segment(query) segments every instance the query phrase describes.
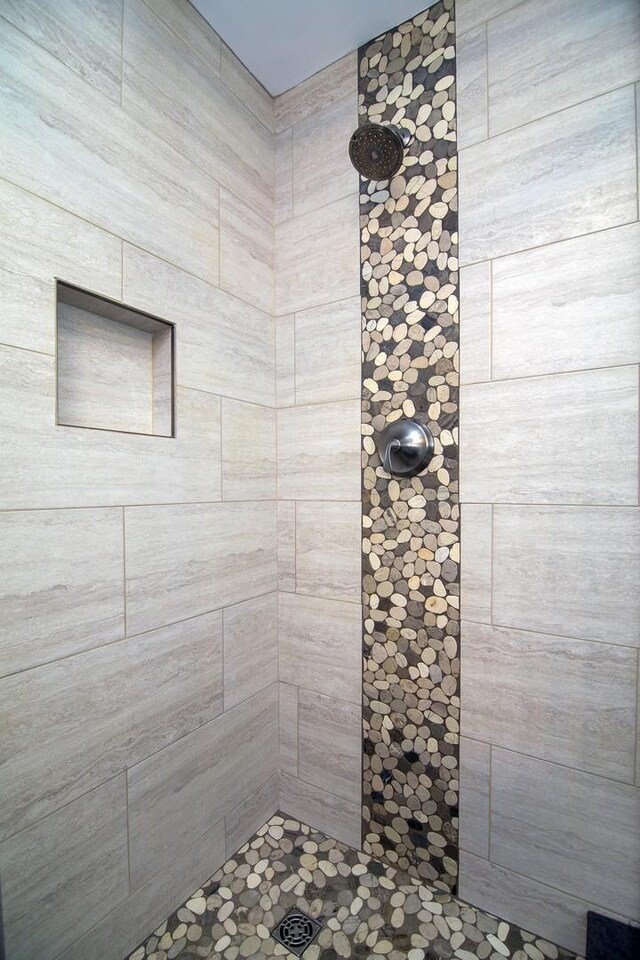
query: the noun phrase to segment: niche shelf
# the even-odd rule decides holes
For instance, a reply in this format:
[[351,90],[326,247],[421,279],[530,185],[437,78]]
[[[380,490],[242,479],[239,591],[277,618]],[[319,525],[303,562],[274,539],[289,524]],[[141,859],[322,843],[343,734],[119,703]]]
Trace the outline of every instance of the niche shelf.
[[59,425],[168,437],[175,436],[174,381],[174,325],[164,320],[58,280],[56,284],[57,298],[57,421]]

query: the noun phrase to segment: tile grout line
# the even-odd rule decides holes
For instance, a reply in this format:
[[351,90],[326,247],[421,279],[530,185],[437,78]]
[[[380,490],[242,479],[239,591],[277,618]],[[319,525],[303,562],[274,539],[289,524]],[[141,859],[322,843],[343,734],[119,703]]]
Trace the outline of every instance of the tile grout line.
[[474,380],[461,383],[461,390],[476,386],[498,385],[506,383],[523,382],[538,380],[545,378],[555,378],[606,371],[615,371],[628,368],[637,368],[637,363],[632,360],[619,363],[600,366],[577,368],[520,376],[504,377],[488,380]]
[[487,841],[488,859],[491,863],[492,820],[492,802],[493,780],[493,744],[489,741],[489,768],[488,801]]
[[126,560],[126,507],[122,505],[122,536],[123,558],[123,607],[124,629],[124,637],[127,638],[127,583]]

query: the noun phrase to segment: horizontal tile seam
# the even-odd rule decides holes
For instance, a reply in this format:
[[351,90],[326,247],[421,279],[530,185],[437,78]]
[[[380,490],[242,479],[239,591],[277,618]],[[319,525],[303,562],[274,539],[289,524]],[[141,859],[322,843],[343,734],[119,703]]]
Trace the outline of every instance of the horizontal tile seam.
[[492,767],[494,764],[493,757],[496,751],[500,751],[506,753],[539,763],[551,765],[561,770],[580,774],[586,777],[627,788],[637,793],[637,788],[635,784],[631,782],[618,779],[555,761],[529,754],[489,741],[489,744],[492,749]]
[[[321,791],[321,793],[326,794],[341,803],[345,803],[354,806],[357,810],[359,817],[361,812],[361,800],[350,800],[343,797],[328,790],[324,787],[320,787],[316,784],[313,784],[298,775],[292,775],[281,769],[280,772],[292,780],[298,780],[313,791]],[[314,801],[322,798],[313,797]],[[294,815],[287,815],[293,817]]]
[[543,630],[536,630],[532,628],[519,627],[513,624],[509,624],[474,620],[469,617],[461,616],[460,623],[461,631],[466,623],[474,624],[480,626],[505,630],[509,630],[535,636],[539,636],[553,640],[561,640],[582,643],[590,643],[597,644],[601,646],[609,646],[631,651],[639,651],[638,645],[632,644],[626,644],[609,640],[604,640],[560,634],[549,633]]
[[553,378],[598,372],[611,370],[634,369],[639,366],[640,360],[629,360],[617,363],[599,366],[580,367],[542,373],[531,373],[527,375],[498,377],[494,376],[488,380],[479,380],[461,381],[460,389],[477,386],[535,380],[546,378]]

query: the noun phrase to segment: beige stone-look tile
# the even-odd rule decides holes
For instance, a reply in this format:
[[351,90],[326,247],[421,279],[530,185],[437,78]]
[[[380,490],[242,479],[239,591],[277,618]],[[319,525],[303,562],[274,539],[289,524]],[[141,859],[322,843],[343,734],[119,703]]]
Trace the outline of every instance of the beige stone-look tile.
[[247,203],[260,215],[270,221],[273,215],[273,155],[270,132],[240,100],[220,81],[218,65],[215,61],[210,66],[202,58],[194,59],[189,44],[176,35],[140,0],[126,0],[124,29],[123,108],[161,139],[172,144],[210,177]]
[[128,895],[126,788],[124,774],[89,793],[18,834],[0,843],[0,864],[3,880],[3,910],[5,942],[8,958],[55,957]]
[[537,935],[584,956],[586,944],[587,910],[592,909],[602,912],[601,908],[492,863],[461,849],[460,856],[460,876],[459,897],[510,922],[526,929],[535,930]]
[[468,620],[490,623],[492,618],[492,505],[464,503],[461,508],[461,520],[464,532],[460,570],[461,582],[461,611],[464,618]]
[[[640,225],[635,223],[499,259],[493,262],[493,371],[495,379],[536,375],[638,362],[640,358],[640,300],[637,295],[640,278]],[[594,319],[606,316],[606,337],[595,335]]]
[[362,661],[361,650],[362,614],[360,605],[293,594],[281,594],[279,598],[279,673],[281,681],[358,704],[361,700],[361,681]]
[[221,53],[221,78],[225,84],[237,97],[261,122],[268,130],[273,131],[275,127],[275,100],[262,85],[235,55],[229,47],[223,43]]
[[253,207],[243,202],[223,188],[220,193],[220,285],[229,292],[272,314],[274,303],[274,228],[272,222],[259,215]]
[[4,135],[0,175],[66,209],[203,277],[217,282],[218,204],[216,183],[187,156],[181,155],[170,140],[166,143],[8,24],[3,27],[0,81],[7,92],[0,118]]
[[311,307],[359,295],[358,196],[354,194],[276,226],[276,313],[281,314],[304,310]]
[[45,510],[0,512],[0,540],[3,544],[0,607],[3,626],[0,642],[0,675],[13,673],[121,638],[124,634],[122,511],[116,508],[85,510]]
[[[460,740],[460,781],[459,842],[461,850],[474,853],[481,857],[489,856],[490,779],[490,764],[491,748],[489,744],[462,736]],[[465,670],[464,681],[466,685],[466,647],[465,650]],[[470,722],[469,728],[476,732]],[[463,707],[466,713],[466,702]]]
[[560,766],[494,748],[492,754],[491,860],[495,863],[631,919],[640,919],[640,807],[637,788]]
[[[92,506],[217,500],[220,496],[220,459],[219,398],[202,392],[178,388],[176,397],[177,433],[175,438],[136,435],[55,425],[55,360],[49,356],[0,346],[0,441],[4,467],[0,474],[0,506],[4,509]],[[25,434],[24,423],[30,424]]]
[[461,500],[473,502],[522,502],[580,504],[637,504],[638,458],[637,367],[625,366],[615,368],[464,386],[461,391]]
[[231,812],[278,769],[278,717],[277,684],[273,685],[129,770],[128,774],[130,869],[132,890],[142,885],[208,829],[213,822]]
[[360,500],[360,402],[355,400],[278,410],[278,488],[280,498],[291,500]]
[[492,379],[492,264],[489,260],[463,267],[460,272],[460,383],[484,382]]
[[2,767],[0,786],[0,835],[6,835],[24,828],[215,717],[222,710],[222,613],[216,612],[105,646],[0,680],[0,755]]
[[361,505],[356,502],[319,502],[310,501],[296,503],[296,591],[301,594],[359,603],[361,595]]
[[300,779],[353,803],[359,803],[361,795],[361,756],[362,748],[361,709],[360,704],[351,703],[305,689],[300,689],[298,697],[299,753],[298,767]]
[[487,76],[487,29],[484,23],[458,36],[456,54],[457,76],[457,141],[459,147],[465,147],[486,139],[488,135]]
[[[293,199],[295,216],[300,216],[343,197],[357,193],[359,188],[359,178],[349,159],[348,148],[349,140],[358,123],[356,85],[349,95],[317,111],[293,127]],[[319,157],[321,166],[319,171]]]
[[277,770],[266,781],[253,791],[225,817],[225,848],[227,857],[232,857],[245,842],[268,820],[274,815],[279,808],[279,776]]
[[634,105],[633,88],[627,87],[567,109],[462,150],[460,154],[460,205],[461,263],[465,265],[630,222],[637,218],[637,195]]
[[276,415],[274,409],[240,401],[222,398],[222,487],[224,500],[269,500],[276,498]]
[[189,0],[153,0],[152,9],[154,14],[162,20],[183,42],[188,47],[190,56],[198,57],[202,65],[212,77],[218,77],[221,72],[222,43],[220,38],[208,22]]
[[275,100],[276,130],[281,131],[296,124],[327,106],[351,94],[355,97],[357,86],[357,52],[353,51],[334,63],[279,96]]
[[62,424],[149,434],[154,433],[154,383],[153,379],[154,337],[150,332],[102,317],[92,312],[60,302],[58,306],[57,345],[57,422]]
[[634,0],[610,0],[605,4],[595,0],[547,0],[542,8],[535,2],[521,3],[508,13],[490,22],[488,26],[489,90],[490,131],[492,136],[551,112],[560,110],[637,80],[640,75],[640,8]]
[[195,504],[125,508],[126,587],[127,591],[127,624],[129,632],[139,632],[245,600],[276,589],[276,552],[275,505],[268,503],[243,503]]
[[278,589],[284,591],[295,592],[295,518],[296,506],[295,502],[279,500],[277,504],[277,546],[278,568]]
[[362,319],[360,297],[353,297],[348,299],[299,312],[295,314],[295,382],[296,400],[298,404],[318,403],[359,398],[361,393],[361,335]]
[[298,770],[298,688],[289,684],[280,682],[279,687],[279,752],[280,770],[292,776],[297,776]]
[[614,779],[632,783],[634,778],[636,721],[637,655],[635,650],[620,646],[520,631],[463,621],[464,651],[464,680],[462,732],[498,746]]
[[81,77],[115,102],[120,103],[121,63],[122,5],[118,0],[106,0],[91,8],[81,0],[67,0],[63,3],[51,5],[34,0],[3,0],[1,11],[3,17]]
[[280,805],[284,813],[301,820],[359,850],[362,846],[361,833],[361,803],[346,800],[285,773],[281,773],[281,788]]
[[224,700],[225,710],[254,695],[277,680],[278,668],[277,629],[277,593],[270,594],[243,602],[224,609]]
[[275,223],[279,224],[293,217],[293,135],[291,129],[287,129],[278,134],[274,139],[275,151]]
[[270,316],[245,302],[141,250],[126,244],[124,250],[124,298],[130,304],[176,323],[177,363],[177,380],[182,385],[242,400],[271,405],[275,395],[275,344],[274,325]]
[[636,590],[639,562],[640,519],[637,508],[495,505],[494,510],[494,622],[504,626],[628,645],[640,645],[640,599]]
[[120,299],[122,280],[122,244],[119,239],[57,207],[10,184],[0,181],[0,203],[4,214],[0,236],[0,295],[2,299],[2,315],[0,319],[0,343],[55,354],[55,277],[94,290],[113,299]]
[[490,19],[499,16],[515,6],[523,0],[479,0],[457,0],[455,11],[456,17],[456,31],[459,36],[465,32],[470,30]]
[[277,407],[286,406],[291,406],[295,404],[295,316],[292,314],[276,317],[275,321],[276,355],[276,403]]
[[86,934],[80,937],[58,960],[120,960],[133,950],[175,910],[177,903],[185,901],[208,878],[221,866],[225,858],[225,843],[224,820],[220,819],[189,847],[176,855],[146,884],[135,891]]

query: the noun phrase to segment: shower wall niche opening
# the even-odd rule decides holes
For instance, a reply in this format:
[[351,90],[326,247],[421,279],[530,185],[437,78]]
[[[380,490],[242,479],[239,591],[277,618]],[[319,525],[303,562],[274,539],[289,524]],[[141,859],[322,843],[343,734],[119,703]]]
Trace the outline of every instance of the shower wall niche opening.
[[174,349],[175,331],[174,324],[57,280],[57,423],[61,425],[169,437],[175,436],[174,393]]

